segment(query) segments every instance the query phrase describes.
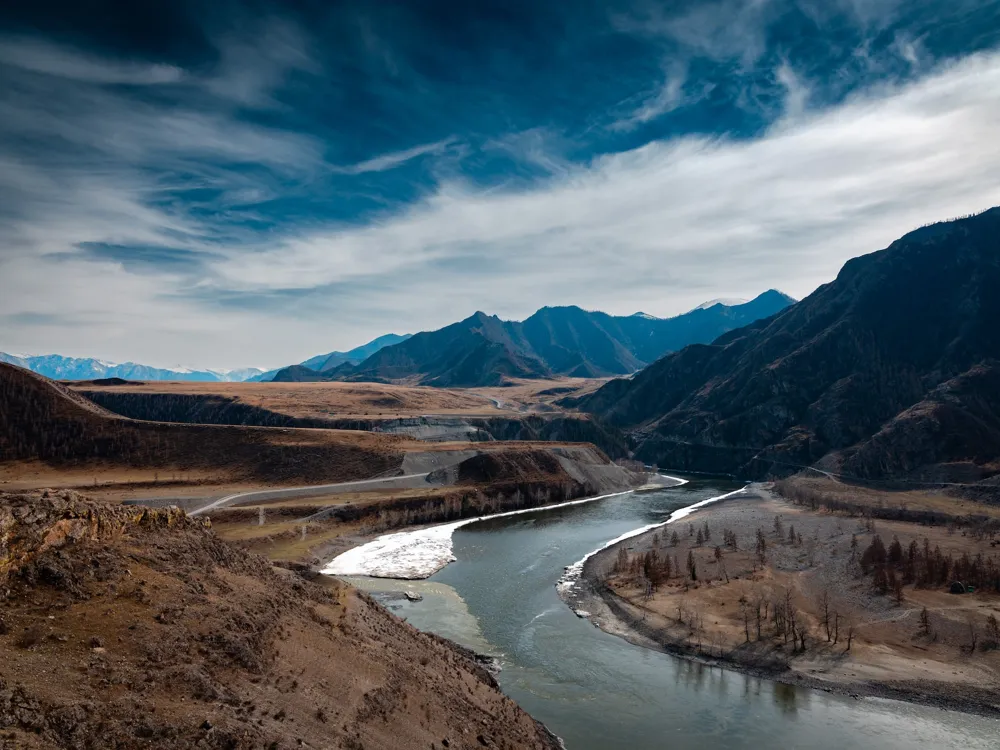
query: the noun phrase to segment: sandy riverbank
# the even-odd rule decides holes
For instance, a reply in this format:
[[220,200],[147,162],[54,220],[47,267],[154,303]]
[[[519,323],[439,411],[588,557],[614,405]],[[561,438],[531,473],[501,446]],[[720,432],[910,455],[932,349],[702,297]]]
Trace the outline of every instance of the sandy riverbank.
[[[640,645],[792,684],[855,696],[899,699],[985,715],[1000,716],[1000,651],[984,645],[991,614],[1000,613],[1000,596],[994,593],[951,595],[942,587],[902,586],[902,600],[872,591],[872,577],[863,575],[857,561],[876,533],[888,543],[897,536],[905,550],[911,540],[940,547],[944,554],[992,554],[989,540],[910,523],[879,521],[870,527],[868,520],[795,505],[757,484],[750,491],[700,508],[678,523],[659,527],[606,548],[585,561],[580,581],[563,595],[571,606],[605,630]],[[659,557],[670,557],[674,574],[647,597],[643,577],[620,569],[622,548],[633,560],[656,546]],[[798,634],[805,636],[805,648],[793,647],[774,622],[774,607],[784,608],[794,611]],[[754,545],[757,529],[762,531],[767,549],[763,565]],[[724,544],[724,530],[736,534],[736,550]],[[697,531],[709,527],[711,539],[698,544]],[[697,580],[690,579],[688,553],[696,567]],[[978,647],[970,650],[973,628],[977,633]],[[763,609],[758,636],[756,610]],[[920,624],[926,607],[928,628]],[[787,542],[791,526],[797,540]]]

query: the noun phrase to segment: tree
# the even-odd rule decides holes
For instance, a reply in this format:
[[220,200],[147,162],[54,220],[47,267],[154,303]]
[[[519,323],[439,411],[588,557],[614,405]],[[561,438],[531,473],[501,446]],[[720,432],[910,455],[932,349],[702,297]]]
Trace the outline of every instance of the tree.
[[773,522],[775,534],[779,540],[784,539],[784,530],[782,521],[780,515],[776,515]]
[[930,624],[929,613],[926,607],[923,607],[919,616],[920,633],[924,635],[930,635]]
[[694,553],[689,549],[687,560],[687,566],[690,577],[692,581],[697,581],[697,573],[695,560],[693,554]]
[[703,526],[703,537],[706,542],[711,540],[711,533],[709,525],[706,520]]
[[794,528],[794,524],[789,526],[788,543],[794,546],[796,539],[796,533]]
[[670,538],[670,546],[675,547],[679,544],[679,538],[676,530],[674,530]]
[[761,529],[758,528],[756,534],[756,554],[761,566],[766,562],[767,544],[764,534]]
[[696,545],[701,546],[704,542],[704,536],[701,528],[699,528],[697,532],[696,541]]
[[829,590],[824,587],[819,596],[819,606],[821,618],[820,623],[825,629],[827,642],[831,642],[831,628],[830,601]]

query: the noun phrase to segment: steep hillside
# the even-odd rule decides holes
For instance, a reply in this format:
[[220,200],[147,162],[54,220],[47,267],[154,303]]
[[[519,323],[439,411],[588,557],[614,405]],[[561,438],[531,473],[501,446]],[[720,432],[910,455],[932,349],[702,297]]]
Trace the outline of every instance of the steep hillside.
[[0,362],[0,462],[37,459],[53,465],[84,465],[97,462],[125,467],[181,467],[217,471],[234,478],[249,478],[277,481],[301,480],[307,483],[365,478],[398,467],[403,458],[393,437],[355,432],[166,424],[130,420],[108,412],[73,391],[22,368]]
[[964,477],[988,475],[996,470],[996,364],[1000,351],[1000,208],[976,216],[922,228],[893,243],[889,248],[847,262],[836,280],[776,316],[725,334],[710,345],[691,346],[658,361],[629,381],[613,381],[582,401],[579,406],[635,433],[639,457],[677,468],[759,475],[795,464],[810,464],[830,453],[830,465],[865,476],[916,475],[931,465],[948,465]]
[[478,312],[469,318],[436,331],[420,333],[399,344],[381,349],[358,365],[342,364],[321,374],[299,368],[287,368],[276,375],[274,380],[299,381],[330,379],[383,382],[409,380],[435,386],[460,387],[500,385],[512,378],[536,378],[562,376],[591,378],[633,373],[665,353],[692,343],[709,342],[722,333],[778,312],[793,302],[787,296],[772,290],[745,304],[733,306],[718,304],[669,319],[659,319],[647,315],[615,316],[574,307],[544,307],[523,322],[506,321]]
[[558,748],[558,741],[498,689],[495,681],[468,653],[410,627],[361,594],[333,580],[312,582],[220,541],[210,529],[176,511],[99,505],[71,493],[0,496],[0,601],[0,745],[19,748],[210,748],[232,750],[303,747],[396,749],[447,747]]

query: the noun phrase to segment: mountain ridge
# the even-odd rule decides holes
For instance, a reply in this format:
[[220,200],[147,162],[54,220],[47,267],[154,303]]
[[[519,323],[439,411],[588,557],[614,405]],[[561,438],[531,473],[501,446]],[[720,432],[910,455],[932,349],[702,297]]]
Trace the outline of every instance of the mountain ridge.
[[[639,458],[681,470],[716,471],[755,477],[780,472],[780,464],[806,466],[824,458],[824,466],[863,477],[942,476],[950,471],[975,479],[992,474],[1000,449],[995,417],[1000,399],[1000,380],[990,376],[1000,362],[1000,294],[1000,208],[973,217],[922,227],[881,250],[847,261],[835,280],[776,315],[722,335],[711,344],[691,346],[660,359],[629,381],[612,381],[579,402],[579,407],[633,433]],[[984,437],[984,450],[973,450],[966,438],[938,444],[930,438],[957,420]],[[956,379],[954,386],[967,388],[960,399],[935,390]]]
[[322,374],[309,374],[300,370],[284,371],[275,379],[319,379],[378,382],[409,381],[432,386],[465,387],[501,385],[515,378],[539,378],[563,376],[594,378],[634,373],[664,353],[694,342],[712,340],[725,331],[778,312],[794,300],[780,292],[771,289],[747,303],[732,307],[720,304],[663,319],[645,315],[616,316],[575,306],[543,307],[524,321],[505,321],[481,311],[438,330],[418,333],[401,343],[385,347],[357,365],[342,364]]

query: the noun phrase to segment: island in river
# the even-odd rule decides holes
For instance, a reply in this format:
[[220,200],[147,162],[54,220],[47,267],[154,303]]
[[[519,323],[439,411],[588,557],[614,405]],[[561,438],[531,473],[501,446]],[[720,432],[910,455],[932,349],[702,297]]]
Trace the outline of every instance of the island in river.
[[1000,570],[995,539],[1000,510],[929,492],[886,493],[845,485],[830,480],[795,478],[773,485],[753,485],[745,492],[701,508],[684,518],[610,545],[585,561],[581,580],[564,593],[572,607],[604,629],[640,644],[793,684],[853,695],[895,698],[988,715],[1000,715]]

